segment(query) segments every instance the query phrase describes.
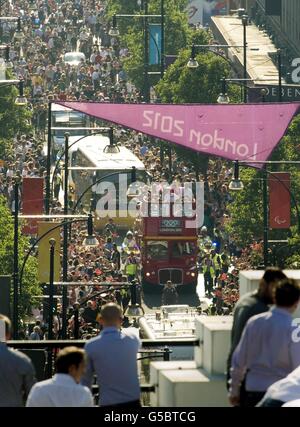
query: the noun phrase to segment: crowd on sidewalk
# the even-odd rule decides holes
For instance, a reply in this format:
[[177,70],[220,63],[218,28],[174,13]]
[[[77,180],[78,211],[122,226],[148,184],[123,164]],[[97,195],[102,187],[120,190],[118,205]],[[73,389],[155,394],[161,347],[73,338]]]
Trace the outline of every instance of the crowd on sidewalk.
[[[48,102],[58,100],[81,100],[109,102],[142,102],[142,96],[128,80],[122,65],[122,58],[129,54],[128,49],[119,45],[119,41],[109,35],[110,24],[106,15],[107,0],[80,0],[65,2],[40,0],[34,5],[29,1],[15,0],[4,5],[2,12],[8,16],[21,16],[23,40],[15,40],[10,49],[10,59],[13,64],[13,72],[16,78],[23,79],[33,113],[33,124],[36,132],[26,135],[17,135],[11,148],[6,154],[5,163],[0,170],[0,191],[8,200],[10,208],[14,208],[13,177],[46,177],[46,161],[44,153],[46,119]],[[235,245],[234,237],[227,235],[225,227],[229,214],[227,207],[231,200],[228,185],[232,176],[232,169],[220,160],[210,160],[205,175],[195,170],[195,164],[182,158],[173,149],[172,158],[172,179],[179,184],[204,180],[206,185],[205,222],[200,235],[198,265],[205,277],[205,292],[214,301],[209,314],[224,314],[231,312],[239,296],[237,272],[231,267],[236,265],[247,250],[243,251]],[[106,235],[98,235],[99,248],[87,249],[82,245],[83,231],[80,225],[74,225],[69,248],[68,281],[81,282],[80,286],[70,287],[69,294],[70,310],[79,302],[82,313],[89,301],[98,311],[103,301],[111,300],[126,303],[130,295],[126,289],[115,291],[112,287],[115,281],[127,282],[126,266],[121,272],[120,256],[114,235],[109,242]],[[160,144],[138,133],[116,129],[116,136],[141,159],[154,180],[170,181],[170,171],[161,158]],[[75,67],[63,61],[64,54],[75,49],[84,53],[86,60]],[[3,42],[11,40],[15,32],[16,22],[3,23]],[[51,213],[62,213],[62,207],[58,198],[51,205]],[[60,325],[60,301],[58,301],[57,318],[56,324]],[[112,283],[111,287],[100,287],[101,282]],[[41,307],[36,313],[39,320],[42,311]],[[83,285],[92,282],[92,287]],[[72,316],[69,323],[72,329]],[[203,235],[206,227],[207,236]],[[210,245],[205,246],[208,240]]]

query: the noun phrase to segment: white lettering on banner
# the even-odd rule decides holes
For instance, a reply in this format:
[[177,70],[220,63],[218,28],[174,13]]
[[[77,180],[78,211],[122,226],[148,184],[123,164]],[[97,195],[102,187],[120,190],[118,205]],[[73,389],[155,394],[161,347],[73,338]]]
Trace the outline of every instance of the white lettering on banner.
[[210,134],[205,134],[202,136],[202,140],[201,142],[203,146],[208,146],[212,145],[213,141],[213,136]]
[[146,127],[151,127],[152,125],[152,118],[148,116],[153,114],[153,111],[144,110],[146,111],[143,112],[143,117],[148,121],[147,123],[143,123],[143,126]]
[[[190,129],[189,132],[188,142],[191,144],[195,143],[203,148],[204,150],[210,147],[219,151],[224,153],[230,153],[237,156],[238,158],[245,159],[250,157],[252,160],[256,160],[257,148],[257,144],[254,144],[254,148],[253,153],[250,152],[250,148],[245,144],[239,144],[238,142],[223,138],[219,136],[218,130],[215,130],[213,134],[208,133],[202,134],[201,132],[194,129]],[[182,137],[184,134],[184,128],[185,122],[182,120],[176,120],[171,116],[166,116],[152,110],[146,110],[142,113],[145,120],[142,125],[144,128],[152,128],[153,130],[157,130],[164,134],[168,134],[174,137]],[[272,91],[277,89],[273,88]]]
[[171,116],[162,116],[161,113],[155,112],[151,110],[146,110],[143,112],[143,116],[146,121],[141,125],[144,127],[150,127],[155,130],[158,130],[163,133],[167,134],[171,134],[176,137],[182,137],[184,133],[184,121],[180,120],[176,120]]
[[203,134],[199,131],[192,129],[191,128],[189,138],[189,143],[197,142],[195,143],[201,146],[206,150],[210,145],[212,149],[213,148],[225,153],[230,153],[237,156],[242,159],[251,158],[252,160],[256,160],[257,151],[258,147],[256,142],[253,146],[253,153],[250,153],[249,147],[245,144],[239,144],[235,141],[228,139],[220,138],[216,129],[213,135],[207,133]]
[[[214,147],[222,151],[223,149],[224,151],[224,138],[218,138],[218,132],[217,129],[214,133]],[[220,141],[220,146],[219,144]]]
[[300,83],[300,58],[295,58],[292,62],[292,67],[297,67],[293,71],[291,75],[291,76],[293,83],[297,84]]

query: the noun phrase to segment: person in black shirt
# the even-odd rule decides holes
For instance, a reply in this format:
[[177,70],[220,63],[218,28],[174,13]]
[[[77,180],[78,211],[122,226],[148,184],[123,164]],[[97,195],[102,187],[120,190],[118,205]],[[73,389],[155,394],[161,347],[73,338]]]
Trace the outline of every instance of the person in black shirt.
[[169,279],[166,284],[163,290],[162,299],[162,305],[172,305],[177,304],[178,300],[178,295],[177,291],[175,287]]
[[93,305],[92,301],[88,301],[87,304],[87,306],[84,310],[82,314],[82,316],[84,320],[86,323],[91,323],[94,327],[97,323],[96,318],[97,320],[98,311],[97,309],[93,307]]
[[119,271],[120,269],[121,264],[120,263],[120,252],[118,251],[117,244],[113,244],[113,251],[111,257],[111,261],[114,265],[114,269]]

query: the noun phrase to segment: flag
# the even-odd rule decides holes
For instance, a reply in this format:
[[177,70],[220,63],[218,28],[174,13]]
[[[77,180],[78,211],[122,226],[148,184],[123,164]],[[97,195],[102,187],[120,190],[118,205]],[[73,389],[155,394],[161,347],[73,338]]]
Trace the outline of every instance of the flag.
[[283,172],[277,172],[272,174],[269,178],[269,214],[270,228],[275,229],[286,229],[290,227],[290,197],[291,199],[290,190],[290,174]]
[[[23,177],[22,194],[22,215],[38,215],[43,213],[44,199],[43,191],[44,185],[44,178]],[[25,234],[35,235],[38,231],[38,219],[27,219],[26,224],[23,228],[22,232]]]

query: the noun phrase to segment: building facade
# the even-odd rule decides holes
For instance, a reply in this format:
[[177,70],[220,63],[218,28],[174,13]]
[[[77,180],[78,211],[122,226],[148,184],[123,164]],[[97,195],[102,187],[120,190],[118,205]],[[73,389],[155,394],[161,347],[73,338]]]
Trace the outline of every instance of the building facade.
[[278,47],[287,49],[287,55],[292,58],[300,57],[300,0],[281,0],[281,16],[266,16],[266,2],[269,0],[248,0],[240,3],[246,7],[249,14],[251,13],[251,8],[253,13],[256,13],[256,17],[266,28],[270,32],[274,34],[274,40],[277,46]]

